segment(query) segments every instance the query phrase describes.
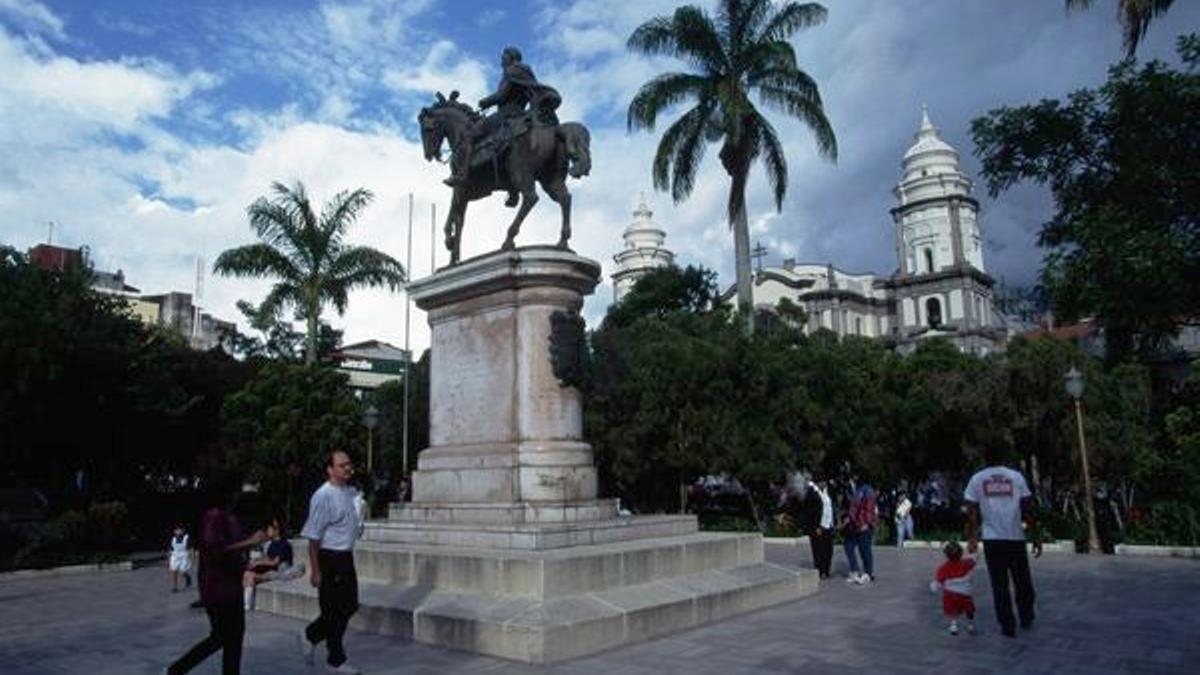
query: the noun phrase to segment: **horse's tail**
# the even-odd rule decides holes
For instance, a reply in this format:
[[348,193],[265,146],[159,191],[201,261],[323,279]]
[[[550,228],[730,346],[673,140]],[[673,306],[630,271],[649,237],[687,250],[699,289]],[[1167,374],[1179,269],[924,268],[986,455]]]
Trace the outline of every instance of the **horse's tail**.
[[571,177],[578,178],[588,175],[591,169],[590,140],[590,133],[584,125],[574,122],[562,124],[559,132],[563,139],[566,155],[569,161],[568,173]]

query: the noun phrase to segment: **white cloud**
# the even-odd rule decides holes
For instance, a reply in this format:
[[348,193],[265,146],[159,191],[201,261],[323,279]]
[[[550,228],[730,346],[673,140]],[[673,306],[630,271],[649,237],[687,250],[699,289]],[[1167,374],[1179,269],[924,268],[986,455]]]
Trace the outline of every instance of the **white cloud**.
[[33,0],[0,0],[0,18],[7,18],[28,31],[36,33],[47,34],[57,40],[62,41],[66,39],[63,20],[55,14],[44,5]]
[[47,124],[47,118],[74,121],[77,126],[133,133],[148,120],[169,114],[177,102],[199,89],[213,86],[216,78],[201,71],[179,76],[169,68],[153,61],[110,61],[84,62],[61,56],[46,58],[31,52],[27,42],[16,39],[0,28],[0,70],[6,74],[0,81],[0,97],[7,102],[0,109],[0,118],[10,133],[18,132],[25,142],[29,142],[28,131],[40,136],[58,137],[64,130]]
[[388,69],[382,79],[387,86],[397,91],[430,93],[439,91],[448,95],[451,90],[459,90],[467,101],[477,100],[488,92],[486,81],[487,70],[480,61],[464,57],[462,51],[453,42],[442,40],[433,44],[421,63],[407,69]]

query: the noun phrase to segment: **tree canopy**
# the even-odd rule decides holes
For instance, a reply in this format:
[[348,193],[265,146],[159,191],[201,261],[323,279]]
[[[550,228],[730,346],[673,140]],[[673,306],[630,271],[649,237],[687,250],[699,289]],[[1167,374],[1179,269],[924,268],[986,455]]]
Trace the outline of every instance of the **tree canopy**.
[[1110,362],[1120,361],[1133,353],[1151,354],[1184,323],[1200,318],[1200,285],[1189,280],[1200,279],[1200,119],[1200,40],[1194,35],[1179,40],[1182,71],[1157,61],[1140,66],[1130,59],[1112,67],[1102,88],[1078,90],[1063,101],[1047,99],[1035,104],[997,109],[972,121],[972,133],[990,194],[994,196],[1025,180],[1047,185],[1056,203],[1054,216],[1042,226],[1038,243],[1046,249],[1041,277],[1056,312],[1068,319],[1094,315],[1103,326]]

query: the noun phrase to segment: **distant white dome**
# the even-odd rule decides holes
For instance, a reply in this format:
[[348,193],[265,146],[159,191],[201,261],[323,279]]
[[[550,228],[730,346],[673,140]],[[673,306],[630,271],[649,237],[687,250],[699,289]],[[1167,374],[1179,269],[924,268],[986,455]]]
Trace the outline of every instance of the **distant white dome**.
[[902,162],[902,176],[895,192],[901,205],[924,199],[954,195],[968,195],[971,189],[971,180],[959,169],[959,152],[941,139],[936,128],[930,121],[927,108],[923,107],[920,127],[915,135],[915,143],[905,152]]

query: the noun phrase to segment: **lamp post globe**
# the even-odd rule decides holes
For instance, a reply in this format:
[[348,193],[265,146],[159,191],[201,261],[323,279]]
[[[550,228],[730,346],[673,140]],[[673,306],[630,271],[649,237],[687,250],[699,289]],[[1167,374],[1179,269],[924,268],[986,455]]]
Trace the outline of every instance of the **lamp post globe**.
[[1065,389],[1072,399],[1078,401],[1082,396],[1084,392],[1086,383],[1084,375],[1073,365],[1064,376],[1064,381]]

